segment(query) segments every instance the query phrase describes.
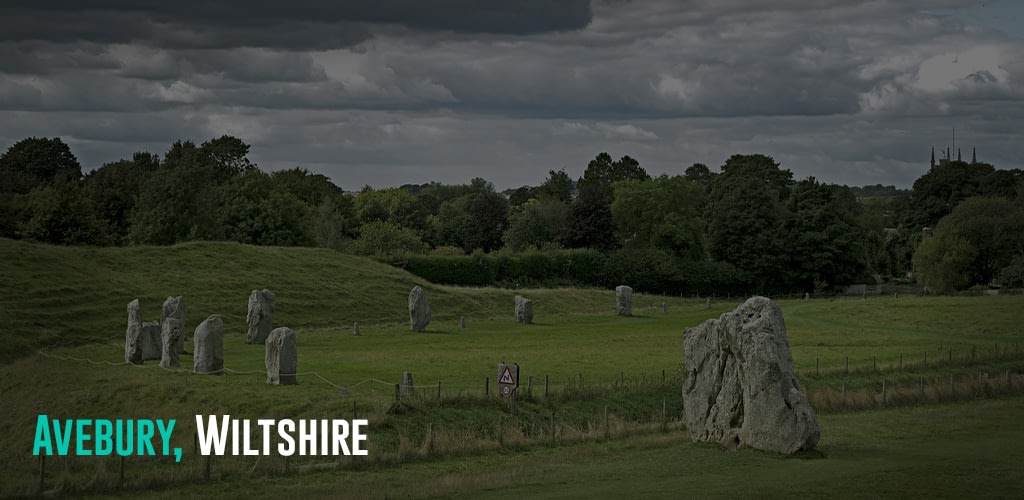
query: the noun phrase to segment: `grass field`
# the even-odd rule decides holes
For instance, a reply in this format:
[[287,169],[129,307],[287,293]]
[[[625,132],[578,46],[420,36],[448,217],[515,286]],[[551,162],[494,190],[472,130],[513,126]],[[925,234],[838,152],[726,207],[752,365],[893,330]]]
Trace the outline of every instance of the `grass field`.
[[[367,496],[488,495],[506,490],[530,497],[694,493],[718,495],[798,493],[795,477],[813,477],[813,497],[838,492],[866,496],[876,491],[894,496],[942,494],[932,482],[957,492],[983,491],[999,494],[1020,483],[1021,462],[1021,393],[1024,388],[1021,320],[1024,297],[885,297],[781,302],[798,373],[822,417],[821,454],[795,459],[748,451],[732,454],[691,444],[679,422],[683,330],[735,307],[739,299],[706,299],[635,296],[633,317],[615,317],[611,290],[507,290],[440,287],[376,262],[323,250],[268,248],[202,243],[163,248],[89,249],[44,246],[0,239],[0,324],[5,324],[0,390],[9,404],[0,422],[0,495],[31,494],[38,486],[38,461],[30,454],[35,417],[177,418],[185,431],[174,435],[188,455],[183,465],[143,459],[129,464],[128,487],[175,495],[192,493],[237,495],[255,482],[270,495],[300,494]],[[316,461],[297,462],[285,478],[282,460],[225,459],[217,465],[211,482],[182,490],[203,477],[202,464],[190,453],[193,415],[214,413],[259,418],[370,418],[370,461],[341,461],[324,473]],[[182,294],[189,306],[187,333],[209,314],[222,314],[226,325],[225,376],[191,375],[191,355],[183,355],[181,371],[162,370],[152,360],[142,367],[121,365],[127,301],[140,297],[144,319],[156,319],[164,297]],[[299,386],[275,387],[264,384],[262,347],[244,344],[245,305],[250,289],[267,287],[277,294],[276,324],[295,328],[299,341]],[[50,467],[46,480],[51,493],[117,492],[116,461],[78,457]],[[493,395],[496,364],[502,361],[520,363],[524,390],[514,415]],[[436,318],[425,334],[408,332],[406,296],[415,282],[425,286]],[[515,292],[534,299],[536,325],[519,325],[511,319]],[[418,394],[394,409],[394,385],[406,369],[414,374]],[[999,443],[1016,449],[1000,455],[984,450]],[[551,413],[557,415],[554,445],[549,433]],[[362,336],[351,336],[352,321],[360,321]]]

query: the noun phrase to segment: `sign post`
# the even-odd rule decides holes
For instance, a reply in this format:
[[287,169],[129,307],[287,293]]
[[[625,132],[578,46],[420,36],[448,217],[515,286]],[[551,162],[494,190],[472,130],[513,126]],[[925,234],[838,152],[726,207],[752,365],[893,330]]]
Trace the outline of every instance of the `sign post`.
[[512,397],[519,384],[519,368],[518,364],[511,364],[499,363],[497,373],[497,381],[500,395],[505,398]]

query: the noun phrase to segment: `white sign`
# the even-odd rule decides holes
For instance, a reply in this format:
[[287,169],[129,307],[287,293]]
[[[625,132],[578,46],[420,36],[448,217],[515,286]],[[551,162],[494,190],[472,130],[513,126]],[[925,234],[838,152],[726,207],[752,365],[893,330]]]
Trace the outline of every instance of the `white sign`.
[[519,368],[517,364],[510,364],[500,363],[498,366],[498,375],[497,379],[500,394],[504,397],[510,397],[514,392],[518,386],[519,382]]

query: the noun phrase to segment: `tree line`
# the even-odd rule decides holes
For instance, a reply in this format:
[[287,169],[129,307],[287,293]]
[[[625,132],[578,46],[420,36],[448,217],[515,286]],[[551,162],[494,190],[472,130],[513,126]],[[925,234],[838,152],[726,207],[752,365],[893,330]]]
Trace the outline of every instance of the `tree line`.
[[248,160],[249,146],[236,137],[224,136],[200,143],[176,141],[162,157],[145,151],[85,173],[68,146],[58,138],[25,138],[0,155],[0,236],[69,245],[165,245],[194,240],[235,241],[253,245],[318,246],[382,259],[434,279],[461,284],[559,284],[605,285],[628,279],[647,291],[764,293],[831,292],[853,283],[917,281],[939,292],[994,285],[1020,287],[1024,282],[1024,175],[1019,169],[1001,170],[985,163],[943,160],[918,179],[909,192],[889,186],[850,187],[820,182],[812,177],[798,180],[771,157],[760,154],[733,155],[716,171],[696,162],[676,175],[650,176],[635,158],[600,153],[590,161],[579,180],[553,169],[541,183],[500,193],[487,181],[477,177],[464,184],[428,183],[346,193],[324,176],[298,168],[265,173]]

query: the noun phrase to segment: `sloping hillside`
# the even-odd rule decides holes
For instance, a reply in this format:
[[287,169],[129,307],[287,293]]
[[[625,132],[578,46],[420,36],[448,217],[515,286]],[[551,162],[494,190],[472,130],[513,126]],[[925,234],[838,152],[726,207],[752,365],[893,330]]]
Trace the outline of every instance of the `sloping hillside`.
[[[141,301],[143,320],[158,320],[162,303],[169,295],[184,295],[188,310],[187,332],[210,314],[222,314],[228,331],[243,330],[248,296],[254,288],[269,288],[277,296],[276,324],[310,328],[350,328],[354,320],[363,324],[407,322],[407,295],[412,286],[420,283],[427,291],[437,320],[453,320],[462,315],[479,319],[511,315],[513,290],[438,287],[410,274],[371,260],[323,249],[259,247],[227,243],[192,243],[166,247],[104,248],[62,247],[0,239],[0,323],[4,338],[0,345],[0,360],[5,363],[30,352],[36,347],[59,341],[78,342],[124,334],[127,303],[136,298]],[[544,298],[549,308],[565,313],[592,313],[609,307],[610,291],[595,291],[567,294],[554,290],[536,290],[530,294]]]

